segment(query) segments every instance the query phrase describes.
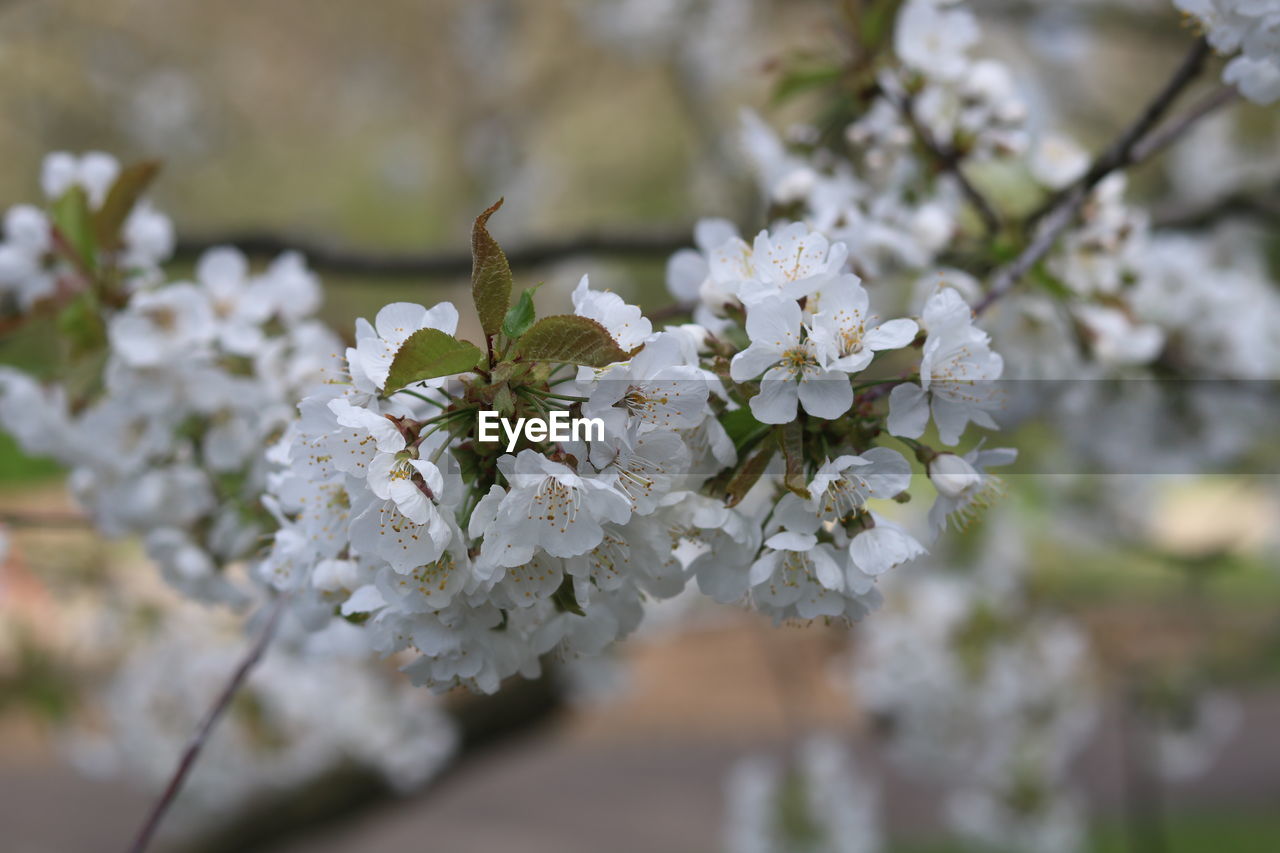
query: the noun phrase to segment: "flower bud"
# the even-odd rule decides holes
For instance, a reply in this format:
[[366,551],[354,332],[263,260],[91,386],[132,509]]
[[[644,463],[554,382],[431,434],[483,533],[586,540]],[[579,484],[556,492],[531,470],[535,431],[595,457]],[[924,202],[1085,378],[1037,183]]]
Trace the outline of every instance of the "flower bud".
[[928,474],[939,493],[950,498],[957,498],[969,489],[981,484],[982,476],[969,462],[959,456],[949,453],[943,453],[936,456],[928,465]]

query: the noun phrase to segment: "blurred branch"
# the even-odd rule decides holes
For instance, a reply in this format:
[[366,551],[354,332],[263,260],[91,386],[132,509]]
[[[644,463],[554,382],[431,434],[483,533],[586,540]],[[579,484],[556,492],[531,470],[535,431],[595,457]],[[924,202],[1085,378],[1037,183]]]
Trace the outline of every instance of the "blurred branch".
[[1164,809],[1164,797],[1158,771],[1154,766],[1153,746],[1146,733],[1146,728],[1150,723],[1142,712],[1142,703],[1138,686],[1131,675],[1121,689],[1118,728],[1118,733],[1122,741],[1118,752],[1121,760],[1126,826],[1131,850],[1135,853],[1167,853],[1169,846],[1165,830]]
[[697,302],[675,302],[646,312],[646,317],[654,324],[675,320],[692,314],[697,306]]
[[1224,84],[1200,100],[1187,111],[1144,139],[1134,148],[1133,157],[1135,161],[1143,161],[1158,153],[1178,139],[1193,125],[1216,110],[1237,100],[1239,95],[1234,86]]
[[0,525],[18,528],[58,528],[91,529],[93,525],[90,519],[85,516],[74,513],[64,512],[32,512],[20,511],[14,512],[6,511],[0,513]]
[[1235,192],[1206,204],[1180,206],[1157,210],[1153,214],[1152,223],[1156,228],[1186,229],[1203,228],[1232,217],[1249,217],[1270,221],[1280,222],[1280,183],[1261,193]]
[[1211,51],[1206,39],[1199,37],[1166,83],[1135,119],[1093,163],[1083,176],[1048,201],[1028,218],[1027,224],[1035,226],[1035,236],[1018,257],[995,273],[989,290],[974,308],[975,314],[981,314],[1006,293],[1047,254],[1067,227],[1075,221],[1091,190],[1113,172],[1127,168],[1156,153],[1185,132],[1212,109],[1206,109],[1204,100],[1186,115],[1176,120],[1164,131],[1151,133],[1183,92],[1201,72]]
[[1098,32],[1122,32],[1127,36],[1137,35],[1146,38],[1158,38],[1166,40],[1185,39],[1188,27],[1174,9],[1162,10],[1116,3],[1111,0],[1055,4],[1046,3],[1041,0],[989,0],[976,7],[985,17],[1022,27],[1035,22],[1046,22],[1060,28],[1074,24],[1078,29],[1091,29]]
[[[298,790],[258,798],[250,809],[221,822],[216,831],[175,848],[182,853],[216,853],[273,849],[284,841],[296,840],[364,814],[390,806],[404,799],[389,787],[383,776],[372,769],[350,766],[333,771]],[[552,672],[545,670],[539,679],[512,678],[495,695],[481,695],[458,691],[449,697],[450,713],[459,729],[460,741],[458,751],[446,769],[413,797],[424,800],[480,756],[518,736],[527,735],[553,719],[564,705]]]
[[[242,231],[183,238],[177,242],[176,257],[190,259],[215,246],[235,246],[250,256],[267,256],[296,250],[305,255],[310,266],[317,271],[358,276],[406,278],[465,276],[471,272],[470,250],[414,253],[384,252],[343,248],[329,243],[265,231]],[[691,245],[693,228],[689,226],[644,233],[587,233],[564,239],[532,242],[506,250],[507,257],[512,266],[536,266],[584,255],[653,259],[664,259],[676,250]]]
[[[1165,85],[1134,120],[1091,165],[1084,175],[1073,184],[1053,196],[1030,217],[1031,222],[1037,221],[1059,207],[1071,196],[1082,190],[1086,193],[1113,172],[1138,162],[1137,149],[1143,139],[1167,113],[1181,94],[1198,76],[1211,52],[1206,40],[1201,36],[1195,42]],[[1187,130],[1184,125],[1179,132]]]
[[165,815],[180,791],[216,724],[262,656],[274,635],[289,595],[283,592],[276,598],[258,635],[218,696],[185,749],[166,787],[148,815],[130,849],[131,853],[143,853],[149,845]]
[[967,200],[973,205],[979,215],[985,231],[988,236],[995,234],[1000,228],[1000,221],[998,215],[988,199],[970,182],[962,167],[963,155],[951,146],[945,146],[935,139],[930,131],[919,119],[914,108],[914,101],[910,95],[896,105],[909,124],[917,138],[941,170],[953,176]]

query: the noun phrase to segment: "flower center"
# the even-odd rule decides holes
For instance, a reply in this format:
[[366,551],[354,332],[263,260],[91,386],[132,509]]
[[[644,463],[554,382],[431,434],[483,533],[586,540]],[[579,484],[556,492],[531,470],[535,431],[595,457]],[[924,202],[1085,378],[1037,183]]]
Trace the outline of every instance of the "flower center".
[[782,366],[794,375],[802,375],[808,368],[817,368],[817,361],[810,349],[807,345],[801,344],[784,351],[780,359]]

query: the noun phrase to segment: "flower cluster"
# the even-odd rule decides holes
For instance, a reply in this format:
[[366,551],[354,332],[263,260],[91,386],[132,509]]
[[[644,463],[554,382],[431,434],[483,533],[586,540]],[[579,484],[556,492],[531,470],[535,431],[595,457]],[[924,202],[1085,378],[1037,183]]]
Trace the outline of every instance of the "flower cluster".
[[171,220],[144,201],[133,205],[130,195],[137,192],[146,172],[132,171],[122,175],[118,161],[107,153],[91,152],[78,157],[67,152],[56,152],[45,158],[40,182],[51,211],[23,203],[10,208],[4,216],[4,240],[0,245],[0,300],[13,299],[21,310],[29,310],[39,302],[56,296],[68,276],[75,276],[78,257],[63,250],[82,239],[85,214],[96,214],[96,226],[117,229],[109,244],[99,247],[113,255],[113,262],[127,272],[126,283],[131,287],[156,280],[160,265],[172,254],[174,239]]
[[1223,72],[1223,81],[1236,86],[1242,95],[1258,104],[1270,104],[1280,100],[1280,8],[1266,0],[1173,0],[1177,7],[1197,20],[1204,29],[1209,43],[1218,52],[1225,55],[1237,54],[1227,64]]
[[[842,248],[802,223],[781,224],[748,242],[714,221],[699,228],[705,251],[685,251],[672,261],[672,288],[699,295],[701,324],[655,330],[637,308],[582,281],[573,295],[575,314],[536,318],[528,294],[512,305],[510,271],[487,230],[488,212],[476,221],[474,299],[487,336],[483,350],[455,337],[460,315],[453,305],[392,304],[357,326],[355,345],[346,351],[345,375],[302,400],[301,417],[271,454],[280,465],[266,497],[280,524],[271,553],[258,567],[263,581],[294,594],[296,605],[320,625],[335,612],[366,625],[384,654],[412,648],[422,654],[406,671],[437,690],[461,684],[492,691],[508,674],[536,672],[541,654],[591,654],[637,627],[646,599],[672,597],[694,579],[702,592],[721,602],[747,601],[777,619],[860,618],[877,604],[876,577],[926,550],[914,536],[871,507],[906,496],[913,470],[901,452],[877,443],[885,418],[909,421],[902,442],[924,462],[942,455],[942,517],[984,490],[983,477],[968,462],[917,443],[932,410],[946,441],[954,442],[970,419],[991,426],[986,400],[950,390],[999,375],[1000,365],[962,303],[944,288],[929,303],[917,394],[888,413],[883,389],[906,380],[859,382],[879,352],[912,350],[920,325],[907,318],[878,322]],[[562,440],[524,435],[507,444],[485,441],[477,427],[480,410],[519,420],[566,412],[601,422],[603,434]]]
[[947,785],[946,819],[955,831],[985,848],[1064,853],[1080,849],[1084,827],[1082,808],[1066,782],[1067,766],[1092,733],[1098,713],[1087,647],[1081,634],[1069,621],[1038,613],[1008,584],[944,574],[917,576],[894,585],[889,605],[876,619],[875,629],[861,634],[851,684],[859,706],[887,724],[889,755],[902,770]]
[[731,768],[726,781],[727,810],[723,843],[728,853],[778,853],[796,851],[811,853],[878,853],[885,849],[879,811],[879,790],[847,757],[844,746],[831,736],[813,735],[801,742],[796,750],[793,767],[784,768],[766,755],[741,759]]
[[[136,172],[121,169],[103,154],[79,159],[55,153],[45,163],[45,189],[63,191],[51,219],[33,208],[17,208],[47,245],[62,245],[47,265],[57,282],[49,296],[70,339],[75,364],[96,367],[91,382],[44,387],[32,376],[13,368],[0,369],[0,420],[28,452],[51,456],[69,468],[71,487],[100,530],[108,535],[141,534],[148,552],[174,586],[203,599],[238,600],[242,595],[220,569],[255,552],[269,519],[258,504],[266,472],[265,448],[294,418],[294,404],[302,389],[318,381],[341,347],[338,339],[312,317],[321,300],[318,283],[298,255],[286,254],[256,275],[236,249],[213,249],[199,259],[193,281],[160,284],[155,268],[133,265],[142,258],[140,244],[128,237],[130,223],[162,217],[141,201],[125,220],[123,249],[107,251],[108,235],[82,230],[80,248],[66,246],[76,221],[101,231],[105,207],[93,208],[94,201],[119,197]],[[22,293],[41,293],[28,282]]]
[[[155,214],[140,200],[151,171],[115,167],[92,155],[82,161],[43,222],[56,287],[25,310],[57,309],[77,360],[90,363],[90,383],[44,386],[17,369],[0,374],[0,417],[28,451],[53,456],[71,469],[71,487],[104,533],[139,534],[170,584],[201,600],[244,600],[224,567],[247,559],[257,582],[291,596],[294,615],[315,631],[339,618],[362,625],[383,654],[413,648],[422,655],[407,671],[436,690],[463,684],[491,692],[509,674],[536,672],[542,654],[593,654],[637,627],[646,601],[677,595],[691,581],[717,602],[747,602],[777,619],[860,618],[877,605],[876,578],[925,551],[919,540],[884,514],[912,485],[909,459],[884,442],[890,432],[927,467],[939,494],[934,527],[980,503],[988,483],[979,466],[919,442],[932,416],[945,443],[955,443],[970,420],[989,427],[992,402],[978,389],[1002,369],[964,303],[946,287],[931,296],[920,319],[879,320],[844,247],[803,223],[780,223],[748,243],[717,221],[699,227],[703,251],[684,251],[671,262],[672,286],[699,295],[698,324],[656,330],[637,308],[583,280],[573,294],[574,314],[537,318],[530,292],[513,301],[510,270],[482,215],[475,226],[475,305],[486,335],[483,350],[456,337],[460,313],[451,305],[391,304],[358,328],[343,358],[336,337],[314,319],[319,287],[299,257],[286,254],[259,274],[232,248],[206,252],[189,281],[163,283],[155,268],[133,264],[126,223]],[[599,422],[603,430],[566,440],[527,432],[508,443],[487,442],[477,429],[481,410],[526,422],[564,413]],[[882,358],[897,355],[901,378],[871,378]],[[59,175],[66,158],[54,156],[45,171]]]
[[[1273,331],[1280,302],[1260,262],[1256,237],[1236,229],[1187,236],[1156,231],[1147,212],[1128,201],[1125,174],[1113,172],[1086,193],[1078,218],[1016,293],[1007,294],[989,313],[989,335],[971,323],[967,306],[983,303],[982,282],[964,271],[934,266],[944,252],[955,259],[986,251],[1006,212],[983,195],[983,165],[998,165],[1005,180],[1024,180],[1022,191],[1050,206],[1091,165],[1083,149],[1065,134],[1045,132],[1031,140],[1021,99],[1005,66],[972,54],[979,37],[976,19],[962,3],[910,0],[898,10],[891,55],[863,44],[864,86],[852,86],[851,121],[836,127],[791,130],[789,146],[752,115],[745,120],[744,147],[773,212],[809,224],[870,283],[869,293],[884,309],[918,309],[928,339],[917,380],[892,389],[889,430],[909,438],[920,435],[929,409],[949,445],[968,420],[989,427],[985,414],[1003,403],[992,380],[1004,374],[1005,354],[1012,379],[1155,378],[1169,374],[1258,380],[1280,374]],[[1214,462],[1255,447],[1269,408],[1251,394],[1231,394],[1211,383],[1189,383],[1175,396],[1148,382],[1128,394],[1104,383],[1020,383],[1011,407],[1019,417],[1036,412],[1055,419],[1068,440],[1095,432],[1072,428],[1084,413],[1112,412],[1119,438],[1086,450],[1088,459],[1108,451],[1128,471],[1145,458],[1164,471],[1170,457]],[[717,306],[733,299],[715,277],[706,292],[695,291],[698,267],[688,255],[677,255],[668,272],[672,293],[700,303],[695,318],[715,332]],[[1257,16],[1250,44],[1263,45],[1274,15],[1246,2],[1221,18],[1237,28],[1248,16]],[[708,220],[698,230],[698,244],[707,258],[726,239],[726,224]],[[1151,442],[1152,430],[1183,421],[1193,426],[1175,440]],[[957,320],[946,334],[940,324],[949,313]],[[911,303],[893,293],[910,292],[916,281]]]

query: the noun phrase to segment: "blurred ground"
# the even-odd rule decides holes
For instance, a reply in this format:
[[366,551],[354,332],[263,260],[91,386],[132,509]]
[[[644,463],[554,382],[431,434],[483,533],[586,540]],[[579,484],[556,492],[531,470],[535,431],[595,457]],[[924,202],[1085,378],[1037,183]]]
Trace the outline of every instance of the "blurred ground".
[[[936,831],[937,792],[897,777],[890,771],[828,680],[825,663],[842,632],[820,629],[796,629],[767,634],[753,617],[727,612],[699,631],[639,643],[631,649],[628,682],[617,696],[576,709],[544,733],[514,741],[478,755],[425,794],[385,804],[336,827],[324,827],[276,849],[290,853],[400,853],[411,850],[451,853],[512,850],[540,853],[685,851],[695,853],[718,850],[724,776],[738,758],[763,751],[779,754],[795,733],[820,728],[840,732],[863,767],[882,781],[892,835],[920,841]],[[86,781],[58,763],[39,733],[13,724],[0,732],[0,823],[12,853],[77,853],[121,848],[151,799],[121,784]],[[1167,789],[1169,815],[1184,822],[1220,810],[1273,818],[1280,798],[1280,740],[1274,736],[1274,721],[1280,717],[1280,690],[1271,688],[1246,694],[1244,721],[1210,771],[1195,782]],[[1096,812],[1114,822],[1124,807],[1118,757],[1122,751],[1114,711],[1078,769]],[[1278,838],[1256,830],[1246,835],[1260,844]],[[1274,850],[1270,847],[1218,846],[1218,851]],[[780,688],[797,701],[785,706]],[[1172,853],[1203,848],[1174,845]],[[769,660],[786,661],[780,673]]]

